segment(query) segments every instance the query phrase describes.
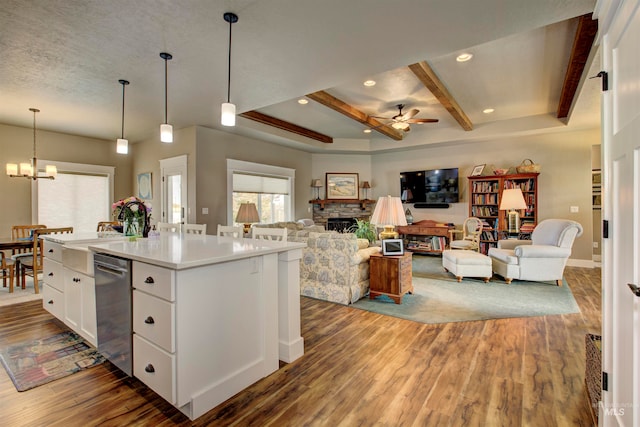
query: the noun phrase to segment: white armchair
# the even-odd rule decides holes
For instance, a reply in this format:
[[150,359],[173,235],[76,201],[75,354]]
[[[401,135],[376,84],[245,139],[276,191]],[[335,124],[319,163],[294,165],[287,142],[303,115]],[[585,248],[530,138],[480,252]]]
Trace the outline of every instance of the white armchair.
[[508,284],[514,279],[536,281],[556,281],[558,287],[562,285],[563,273],[575,238],[582,235],[583,229],[581,225],[575,221],[560,219],[549,219],[541,222],[536,226],[531,236],[531,240],[498,240],[498,247],[489,249],[488,254],[492,261],[492,267],[494,272],[503,277]]

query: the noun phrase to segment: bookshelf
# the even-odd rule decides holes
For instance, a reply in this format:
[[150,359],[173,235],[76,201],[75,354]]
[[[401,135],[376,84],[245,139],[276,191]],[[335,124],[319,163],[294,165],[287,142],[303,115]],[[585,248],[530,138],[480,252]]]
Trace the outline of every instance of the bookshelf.
[[469,215],[483,220],[483,230],[480,241],[480,249],[483,254],[487,253],[490,247],[495,247],[498,240],[504,236],[504,232],[507,228],[506,221],[506,212],[499,209],[502,191],[509,188],[521,188],[528,209],[520,210],[521,227],[523,224],[526,229],[537,224],[538,188],[537,181],[538,173],[522,173],[522,174],[468,177],[469,181]]

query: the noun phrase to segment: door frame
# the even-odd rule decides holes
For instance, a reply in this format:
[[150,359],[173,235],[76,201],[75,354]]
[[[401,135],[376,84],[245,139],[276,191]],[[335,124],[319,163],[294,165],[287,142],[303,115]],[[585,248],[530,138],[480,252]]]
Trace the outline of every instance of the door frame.
[[181,205],[182,203],[181,223],[185,223],[187,218],[188,202],[188,159],[186,154],[170,158],[159,160],[160,164],[161,186],[161,217],[160,222],[167,222],[167,183],[166,176],[180,174],[181,176]]

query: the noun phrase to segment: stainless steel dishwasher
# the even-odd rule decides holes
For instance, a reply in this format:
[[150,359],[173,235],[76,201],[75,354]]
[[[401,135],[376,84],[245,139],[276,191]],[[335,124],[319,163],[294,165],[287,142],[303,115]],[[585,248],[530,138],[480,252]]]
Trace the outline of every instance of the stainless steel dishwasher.
[[98,351],[108,360],[128,375],[132,376],[132,300],[131,277],[131,260],[104,254],[96,253],[94,257],[94,265],[96,296],[97,328]]

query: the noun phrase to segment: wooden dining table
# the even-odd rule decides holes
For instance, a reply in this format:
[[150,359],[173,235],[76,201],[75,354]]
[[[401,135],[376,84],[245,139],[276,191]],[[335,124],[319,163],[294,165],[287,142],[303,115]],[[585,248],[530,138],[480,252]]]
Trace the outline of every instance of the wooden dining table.
[[14,239],[10,237],[0,237],[0,250],[28,249],[32,248],[34,242],[30,239]]

